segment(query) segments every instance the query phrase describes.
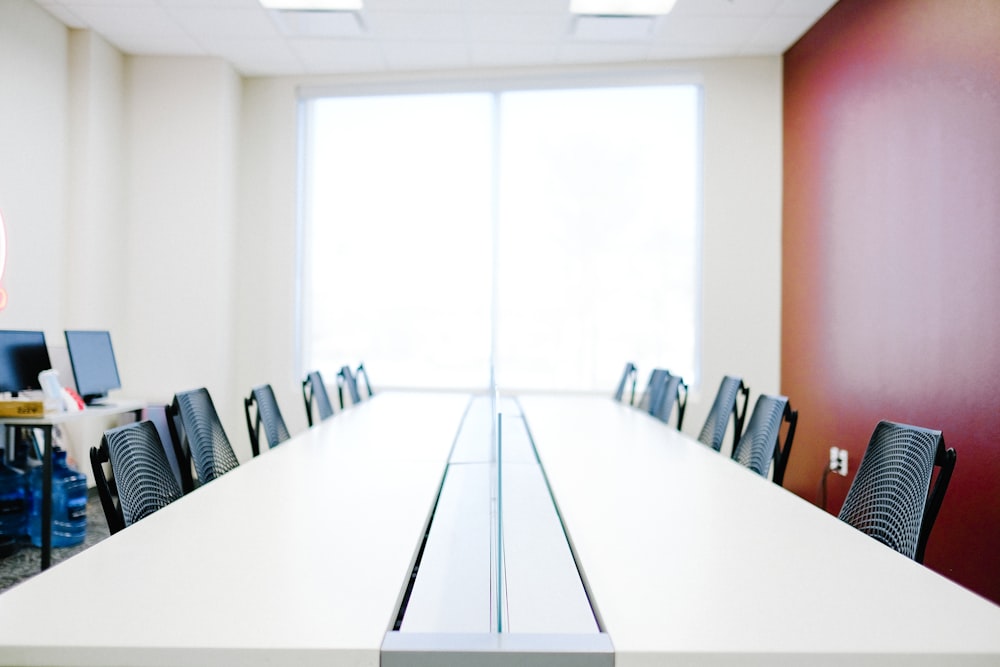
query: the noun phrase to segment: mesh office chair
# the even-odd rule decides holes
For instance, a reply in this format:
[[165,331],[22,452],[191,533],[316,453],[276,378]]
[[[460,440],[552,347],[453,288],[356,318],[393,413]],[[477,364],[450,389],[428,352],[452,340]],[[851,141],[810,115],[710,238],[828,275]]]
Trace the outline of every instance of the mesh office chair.
[[669,423],[674,404],[677,403],[677,429],[681,430],[687,401],[687,385],[680,376],[668,373],[657,398],[658,403],[651,406],[651,414],[665,423]]
[[344,366],[339,370],[336,378],[337,382],[338,396],[341,409],[345,407],[344,389],[346,388],[349,394],[352,405],[357,405],[361,400],[355,376],[353,374],[352,369],[348,366]]
[[[165,453],[163,444],[153,422],[145,420],[105,431],[99,448],[91,448],[90,456],[96,483],[111,535],[164,507],[182,496],[182,491],[175,478]],[[117,504],[113,499],[110,485],[104,474],[103,462],[110,463],[117,495]]]
[[667,370],[656,368],[650,374],[646,388],[637,406],[640,409],[652,415],[654,410],[658,406],[665,385],[670,374]]
[[[918,562],[923,562],[925,547],[948,486],[956,460],[955,449],[946,449],[942,432],[881,420],[873,433],[839,515],[840,519]],[[928,493],[935,465],[940,468],[934,487]]]
[[[758,398],[745,432],[740,439],[733,453],[733,459],[757,473],[766,477],[773,461],[774,465],[773,482],[782,485],[797,422],[797,412],[791,409],[787,398],[783,396],[760,395]],[[783,420],[789,423],[784,444],[780,444],[780,431]]]
[[637,379],[637,367],[631,362],[627,362],[619,383],[614,395],[614,400],[622,402],[625,390],[631,378],[631,397],[628,405],[634,404],[636,383]]
[[357,380],[363,379],[366,392],[368,398],[372,397],[373,393],[366,370],[363,363],[358,365],[355,374],[356,381]]
[[323,380],[319,371],[313,371],[302,381],[302,389],[308,423],[310,427],[314,424],[313,409],[313,403],[315,403],[319,420],[324,420],[333,416],[333,408]]
[[260,437],[262,428],[269,448],[273,448],[290,438],[290,434],[283,419],[271,386],[266,384],[252,388],[249,396],[244,399],[245,414],[253,456],[258,456],[260,452]]
[[[741,378],[727,375],[723,378],[706,420],[698,437],[699,441],[719,452],[731,415],[734,421],[733,449],[734,453],[741,436],[745,416],[748,405],[749,387],[743,383]],[[740,408],[738,398],[741,394],[743,398]]]
[[193,461],[197,477],[201,484],[207,483],[235,468],[239,465],[207,389],[201,388],[175,394],[171,410],[176,419],[173,423],[175,427],[178,420],[183,433],[174,433],[175,440],[181,449],[179,459],[185,486],[192,487],[183,489],[186,494],[193,488],[193,481],[190,477],[190,462]]

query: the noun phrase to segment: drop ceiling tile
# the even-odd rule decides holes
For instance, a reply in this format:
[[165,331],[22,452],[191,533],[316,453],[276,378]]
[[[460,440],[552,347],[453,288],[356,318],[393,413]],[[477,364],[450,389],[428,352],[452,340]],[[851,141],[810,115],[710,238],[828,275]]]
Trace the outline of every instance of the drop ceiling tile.
[[604,62],[615,63],[639,61],[644,60],[649,49],[649,45],[602,43],[577,43],[565,42],[558,48],[557,60],[562,63],[593,63]]
[[42,4],[42,7],[63,24],[70,28],[86,28],[87,26],[72,10],[57,3],[52,2]]
[[719,17],[715,18],[699,17],[678,17],[668,16],[655,27],[655,41],[676,44],[701,44],[738,49],[749,42],[765,20],[759,17]]
[[378,72],[386,69],[385,61],[379,47],[373,42],[357,40],[342,40],[338,41],[303,39],[291,39],[291,46],[308,73]]
[[382,50],[390,69],[405,71],[425,69],[447,69],[468,67],[470,63],[470,54],[467,45],[461,42],[391,42],[383,44]]
[[176,7],[167,11],[183,30],[196,38],[225,39],[236,37],[249,37],[268,38],[277,36],[275,25],[266,12],[253,9],[223,8],[201,6],[181,8]]
[[569,0],[464,0],[464,7],[468,13],[517,13],[530,14],[569,15]]
[[743,49],[752,49],[759,53],[761,49],[769,49],[773,53],[782,53],[788,46],[792,44],[812,26],[813,18],[806,16],[773,16],[762,24],[745,45]]
[[207,50],[209,54],[220,57],[230,62],[238,72],[246,76],[268,76],[290,71],[305,73],[305,68],[291,47],[285,40],[277,38],[267,39],[232,39],[214,40]]
[[814,22],[823,16],[836,2],[836,0],[783,0],[774,14],[781,16],[811,16]]
[[465,24],[462,15],[457,13],[370,12],[366,12],[366,20],[371,31],[387,41],[419,41],[423,42],[438,41],[457,41],[465,38]]
[[[754,16],[763,17],[771,15],[782,4],[782,0],[679,0],[670,15],[683,17],[696,16],[727,17],[742,16]],[[791,2],[798,2],[798,0],[791,0]]]
[[554,44],[546,43],[485,42],[474,44],[471,49],[471,60],[474,65],[485,67],[514,66],[548,66],[556,63],[557,48]]
[[654,26],[656,19],[644,16],[582,16],[575,18],[571,31],[572,39],[610,42],[647,41],[652,38]]
[[518,14],[477,14],[466,16],[465,23],[468,37],[473,43],[486,42],[520,42],[557,41],[569,35],[573,20],[567,16],[536,14],[532,15]]

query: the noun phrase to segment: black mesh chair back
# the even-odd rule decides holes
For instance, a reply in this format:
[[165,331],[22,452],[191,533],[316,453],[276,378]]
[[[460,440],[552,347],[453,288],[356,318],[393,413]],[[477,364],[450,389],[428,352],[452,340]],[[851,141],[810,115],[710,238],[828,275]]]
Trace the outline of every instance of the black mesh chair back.
[[[703,427],[698,437],[699,441],[711,447],[716,451],[720,450],[731,415],[734,421],[733,452],[742,434],[743,424],[748,403],[749,389],[740,378],[732,376],[724,376]],[[742,407],[737,399],[742,395]]]
[[356,382],[363,379],[367,397],[369,398],[373,396],[373,392],[370,385],[368,375],[363,363],[360,363],[356,370],[355,375]]
[[636,383],[637,379],[637,367],[631,362],[627,362],[621,378],[614,395],[614,400],[621,402],[623,401],[624,393],[631,380],[631,397],[628,405],[634,404]]
[[260,452],[260,437],[262,429],[267,441],[269,448],[273,448],[291,437],[281,414],[272,387],[268,384],[253,387],[249,396],[244,399],[245,414],[253,456],[258,456]]
[[96,488],[103,509],[110,534],[114,534],[125,527],[124,518],[117,500],[117,490],[113,476],[110,480],[105,474],[104,465],[110,465],[110,459],[106,442],[102,439],[100,447],[91,447],[89,453]]
[[[761,475],[766,477],[774,461],[773,481],[781,486],[796,428],[798,412],[791,410],[787,397],[782,396],[760,395],[758,398],[746,429],[736,446],[732,458],[746,467]],[[784,444],[780,443],[781,427],[784,420],[789,424]]]
[[[141,420],[149,420],[154,424],[163,445],[164,452],[178,485],[184,490],[184,478],[181,471],[181,462],[179,448],[174,437],[174,429],[170,429],[170,406],[162,404],[150,404],[143,409]],[[190,473],[190,463],[186,461],[188,468]]]
[[686,407],[687,393],[687,385],[680,376],[668,373],[657,398],[657,403],[652,406],[651,414],[665,423],[669,423],[674,404],[677,403],[677,429],[681,430]]
[[350,397],[351,405],[359,404],[361,400],[356,380],[351,368],[348,366],[344,366],[338,371],[337,378],[337,382],[338,396],[341,409],[346,406],[344,391],[346,389]]
[[651,414],[658,405],[666,382],[670,375],[667,370],[656,368],[650,374],[645,391],[641,398],[637,407],[642,410]]
[[324,420],[334,415],[333,408],[323,380],[319,371],[313,371],[303,380],[302,387],[304,402],[309,426],[314,425],[313,406],[314,402],[319,420]]
[[151,421],[145,420],[105,431],[100,448],[107,452],[117,489],[118,505],[114,525],[105,506],[105,512],[109,519],[109,531],[115,532],[138,521],[164,507],[182,496],[182,491],[175,478],[164,451],[164,447],[155,425]]
[[[874,431],[839,514],[840,519],[918,562],[923,562],[925,547],[951,477],[956,458],[955,450],[945,448],[942,432],[882,420]],[[933,489],[928,493],[935,465],[940,467]]]
[[[192,460],[199,480],[204,485],[239,465],[207,389],[200,388],[175,394],[172,411],[178,418],[183,433],[178,435],[177,442],[181,444],[182,460]],[[190,465],[181,465],[182,469],[190,469]]]

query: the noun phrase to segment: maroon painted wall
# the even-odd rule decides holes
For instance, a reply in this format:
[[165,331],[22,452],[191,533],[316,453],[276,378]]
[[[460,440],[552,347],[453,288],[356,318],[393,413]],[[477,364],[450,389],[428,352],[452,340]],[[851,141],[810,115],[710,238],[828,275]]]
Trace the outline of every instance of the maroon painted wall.
[[994,601],[1000,603],[1000,0],[842,0],[784,55],[784,198],[781,386],[801,415],[785,486],[815,502],[831,444],[850,450],[850,476],[829,478],[827,510],[838,512],[876,422],[884,418],[943,430],[947,444],[957,450],[957,467],[926,552],[926,565]]

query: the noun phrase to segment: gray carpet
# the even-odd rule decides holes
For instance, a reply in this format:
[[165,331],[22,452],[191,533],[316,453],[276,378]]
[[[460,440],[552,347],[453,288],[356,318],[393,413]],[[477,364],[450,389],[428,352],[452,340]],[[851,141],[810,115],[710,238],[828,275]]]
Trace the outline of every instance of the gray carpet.
[[[26,537],[21,548],[15,553],[0,560],[0,591],[5,590],[28,578],[37,575],[40,571],[40,549],[31,545]],[[83,544],[74,547],[56,548],[52,549],[52,566],[78,553],[109,536],[107,523],[98,497],[95,490],[91,489],[87,506],[87,532]]]

